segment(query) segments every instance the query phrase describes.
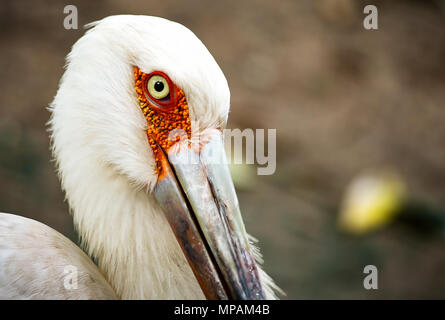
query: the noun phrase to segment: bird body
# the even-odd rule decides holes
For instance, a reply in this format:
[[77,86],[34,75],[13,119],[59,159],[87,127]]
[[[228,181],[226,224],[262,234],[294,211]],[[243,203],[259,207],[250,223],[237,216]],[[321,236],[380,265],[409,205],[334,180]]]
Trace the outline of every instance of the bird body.
[[[5,299],[117,299],[116,294],[94,263],[84,252],[71,241],[53,229],[34,220],[10,214],[0,213],[0,298]],[[68,265],[77,269],[76,289],[70,290],[65,287]]]
[[[230,95],[226,79],[214,59],[199,39],[184,26],[161,18],[142,16],[121,15],[109,17],[90,25],[91,29],[75,44],[67,58],[67,66],[55,98],[50,106],[51,118],[49,123],[53,153],[57,163],[58,174],[85,252],[96,261],[98,267],[76,246],[57,232],[35,221],[6,214],[0,214],[0,298],[56,298],[103,299],[115,297],[123,299],[203,299],[208,296],[203,283],[207,278],[196,270],[202,266],[194,262],[195,255],[184,248],[185,241],[177,231],[176,214],[166,215],[164,204],[172,204],[170,197],[164,201],[159,186],[166,171],[160,166],[162,162],[147,142],[147,126],[153,125],[155,130],[161,130],[153,119],[147,117],[141,109],[159,110],[159,104],[154,103],[151,95],[135,94],[135,66],[149,76],[154,72],[168,75],[171,88],[183,92],[187,103],[187,123],[191,123],[191,129],[198,137],[205,132],[216,132],[225,125],[229,109]],[[234,252],[244,252],[260,260],[259,253],[237,218],[232,220],[228,211],[229,232],[233,226],[235,231],[228,236],[217,238],[211,228],[206,228],[206,211],[198,220],[204,233],[195,233],[192,247],[197,250],[207,238],[215,247],[217,263],[228,271],[223,275],[230,282],[235,276],[233,293],[243,295],[258,289],[258,297],[275,298],[276,285],[255,263],[232,257]],[[63,265],[73,265],[79,269],[79,282],[86,288],[73,293],[63,287]],[[185,189],[179,193],[179,202],[194,195],[182,181],[169,185]],[[191,211],[199,211],[200,207],[194,203],[205,200],[192,197],[190,201]],[[164,148],[159,155],[167,155],[165,162],[168,167],[172,151]],[[236,194],[227,207],[238,209]],[[208,183],[205,179],[206,188],[214,188],[210,174]],[[227,213],[213,206],[216,216]],[[217,242],[221,239],[228,243],[228,248]],[[204,165],[202,171],[210,173],[210,167]],[[163,144],[154,139],[153,145]],[[144,104],[140,101],[148,97]]]

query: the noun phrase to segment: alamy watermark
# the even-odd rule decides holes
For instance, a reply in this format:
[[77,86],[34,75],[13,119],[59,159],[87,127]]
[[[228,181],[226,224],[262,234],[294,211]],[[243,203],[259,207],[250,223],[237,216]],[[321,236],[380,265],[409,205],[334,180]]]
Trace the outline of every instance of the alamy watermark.
[[363,273],[368,275],[364,278],[363,283],[363,285],[366,290],[371,290],[369,289],[377,290],[378,288],[378,270],[376,266],[372,265],[368,265],[364,267]]
[[[181,129],[173,129],[170,133],[168,138],[173,144],[172,150],[169,150],[169,159],[173,164],[194,165],[198,164],[203,161],[208,164],[258,164],[257,175],[271,175],[275,173],[276,167],[276,129],[252,129],[248,128],[241,131],[240,129],[224,129],[221,131],[214,129],[210,129],[204,130],[198,134],[192,134],[190,141],[185,131]],[[225,144],[207,148],[207,145],[221,144],[223,140]],[[228,156],[220,152],[225,149]],[[194,152],[187,152],[189,146]],[[267,134],[267,144],[266,141],[266,132]]]
[[363,27],[367,30],[377,30],[378,28],[378,10],[376,6],[374,5],[366,5],[363,10],[363,14],[367,14],[364,19],[363,22]]
[[74,5],[67,5],[64,7],[63,14],[67,14],[64,19],[63,24],[64,28],[68,30],[71,29],[78,29],[78,11],[76,6]]
[[77,267],[76,267],[72,265],[66,265],[63,272],[65,274],[63,280],[63,282],[65,289],[70,290],[74,290],[78,288],[78,272]]
[[[267,153],[266,150],[266,133],[265,129],[255,129],[255,133],[253,129],[245,129],[242,131],[239,129],[224,129],[223,133],[227,154],[227,159],[229,160],[233,159],[232,164],[242,164],[243,145],[243,141],[245,141],[245,164],[253,164],[255,163],[262,166],[257,168],[257,175],[273,175],[276,169],[276,129],[267,129]],[[232,158],[232,145],[234,154]]]

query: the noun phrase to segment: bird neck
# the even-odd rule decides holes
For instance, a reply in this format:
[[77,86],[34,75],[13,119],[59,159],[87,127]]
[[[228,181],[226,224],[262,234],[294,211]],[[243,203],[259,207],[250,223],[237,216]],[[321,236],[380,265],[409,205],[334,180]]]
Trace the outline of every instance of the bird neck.
[[84,174],[81,179],[66,174],[63,180],[69,202],[73,212],[74,223],[80,234],[83,246],[87,253],[96,260],[99,267],[118,295],[124,299],[184,299],[188,298],[197,299],[203,298],[202,292],[171,230],[165,217],[154,198],[147,191],[133,187],[125,176],[116,173],[109,167],[97,164],[90,160],[83,169]]

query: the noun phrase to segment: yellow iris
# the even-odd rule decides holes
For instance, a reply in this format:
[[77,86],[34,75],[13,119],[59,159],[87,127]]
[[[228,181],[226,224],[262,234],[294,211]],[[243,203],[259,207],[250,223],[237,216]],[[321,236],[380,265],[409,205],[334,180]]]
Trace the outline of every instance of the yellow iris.
[[168,96],[170,92],[170,89],[167,80],[163,77],[159,75],[154,75],[148,80],[147,87],[148,91],[153,98],[158,99],[162,99]]

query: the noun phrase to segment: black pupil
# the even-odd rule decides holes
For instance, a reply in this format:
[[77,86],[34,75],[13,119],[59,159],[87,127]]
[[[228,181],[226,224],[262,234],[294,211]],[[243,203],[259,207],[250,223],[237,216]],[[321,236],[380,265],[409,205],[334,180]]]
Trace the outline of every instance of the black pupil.
[[154,85],[154,89],[158,92],[162,92],[162,91],[164,88],[164,83],[160,81],[156,81]]

